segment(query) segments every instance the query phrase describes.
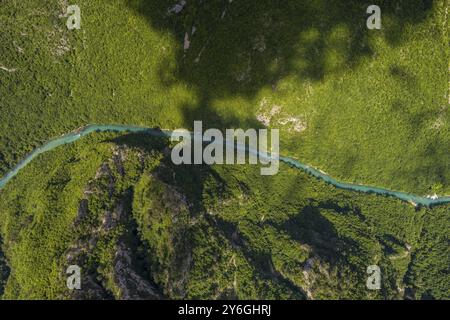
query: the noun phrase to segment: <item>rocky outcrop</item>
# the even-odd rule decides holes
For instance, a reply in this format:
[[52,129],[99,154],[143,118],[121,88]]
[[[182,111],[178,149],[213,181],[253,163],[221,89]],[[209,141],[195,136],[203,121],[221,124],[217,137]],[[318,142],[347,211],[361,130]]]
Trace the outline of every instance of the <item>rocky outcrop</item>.
[[114,261],[114,281],[119,289],[119,299],[130,300],[157,299],[161,299],[163,298],[159,290],[133,268],[133,260],[131,251],[129,247],[127,247],[125,243],[119,243]]

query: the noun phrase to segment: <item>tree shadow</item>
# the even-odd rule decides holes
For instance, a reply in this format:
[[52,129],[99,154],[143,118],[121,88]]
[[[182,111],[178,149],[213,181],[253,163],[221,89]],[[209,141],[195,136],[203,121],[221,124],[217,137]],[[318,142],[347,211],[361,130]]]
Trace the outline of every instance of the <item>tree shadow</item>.
[[[332,210],[340,214],[353,214],[352,210],[348,208],[339,207],[335,204],[328,203],[322,207],[321,205],[315,206],[311,205],[304,208],[296,215],[290,218],[280,225],[276,226],[280,229],[288,233],[292,239],[299,242],[310,246],[318,257],[334,265],[338,264],[339,261],[346,260],[345,256],[351,251],[358,251],[359,245],[357,242],[350,238],[339,235],[333,224],[321,214],[320,209],[333,208]],[[357,252],[351,252],[353,255],[357,255]]]
[[[270,247],[266,252],[261,252],[248,245],[248,241],[240,231],[238,226],[230,222],[223,219],[219,216],[206,216],[209,223],[213,226],[215,226],[219,233],[230,243],[233,248],[241,251],[246,259],[254,268],[254,270],[258,277],[262,279],[267,279],[276,282],[289,290],[294,297],[302,299],[306,299],[306,294],[302,288],[301,288],[275,268],[270,251]],[[262,229],[260,231],[264,233]]]
[[[220,128],[237,126],[258,128],[262,126],[252,115],[233,114],[219,115],[212,105],[218,99],[241,97],[252,99],[264,86],[276,90],[278,81],[288,76],[313,82],[322,81],[328,75],[357,67],[363,57],[372,55],[375,51],[370,40],[372,30],[366,28],[367,8],[372,2],[359,0],[349,1],[330,0],[306,1],[287,0],[281,1],[261,0],[256,2],[248,1],[209,0],[187,1],[180,13],[168,12],[178,2],[174,0],[130,1],[129,6],[147,19],[151,28],[170,35],[180,43],[175,56],[177,65],[174,77],[166,75],[164,58],[158,72],[164,85],[168,87],[181,81],[198,94],[198,102],[193,105],[184,105],[182,111],[186,127],[191,128],[194,120],[202,120],[208,125]],[[377,3],[382,9],[382,15],[389,27],[389,32],[380,31],[392,47],[404,41],[403,32],[407,25],[419,23],[426,18],[433,4],[432,0],[386,1]],[[329,57],[334,53],[341,57],[340,63],[330,66]],[[186,36],[189,41],[190,47],[184,51],[182,45]]]
[[[214,102],[220,99],[239,98],[254,99],[262,88],[268,87],[275,91],[280,80],[287,77],[293,77],[299,81],[320,82],[330,75],[358,67],[363,58],[373,55],[375,50],[371,43],[371,31],[366,29],[366,9],[372,2],[359,0],[347,1],[302,1],[290,0],[278,1],[262,0],[255,2],[248,1],[208,0],[189,1],[179,14],[168,14],[168,9],[178,2],[174,0],[132,1],[129,6],[147,19],[150,27],[176,39],[180,44],[175,56],[177,66],[174,75],[168,76],[165,70],[167,62],[162,61],[158,71],[163,85],[169,88],[180,82],[196,93],[198,98],[196,103],[182,106],[183,121],[186,128],[192,128],[194,120],[203,120],[206,126],[218,128],[259,128],[263,127],[252,114],[238,113],[230,108],[224,116],[214,108]],[[350,238],[339,236],[332,223],[320,213],[320,208],[310,205],[287,221],[275,227],[288,233],[292,239],[310,245],[321,258],[334,263],[346,258],[341,253],[360,249],[359,244]],[[210,177],[219,182],[217,187],[225,190],[226,182],[212,169],[201,165],[174,166],[168,157],[159,169],[165,182],[184,187],[194,205],[193,213],[205,212],[202,196]],[[392,29],[383,31],[383,35],[391,46],[398,46],[404,41],[403,32],[409,24],[417,24],[424,20],[433,4],[433,0],[391,1],[379,1],[383,17]],[[244,253],[248,259],[256,260],[264,274],[271,274],[269,257],[248,250]],[[327,57],[332,49],[342,58],[337,65],[329,66]],[[403,79],[402,70],[394,66],[391,75]],[[187,33],[191,46],[185,51],[182,46]],[[225,236],[232,243],[235,232],[231,231]],[[414,86],[414,79],[408,78],[408,85]],[[332,208],[336,204],[328,203],[323,208]],[[348,213],[350,208],[339,208],[344,213]],[[290,198],[291,194],[285,194],[285,198]],[[232,230],[234,226],[227,226]]]
[[[263,124],[256,120],[253,110],[239,110],[231,106],[225,110],[217,110],[214,105],[215,101],[241,97],[252,102],[263,88],[270,88],[275,91],[280,80],[289,77],[306,82],[320,82],[330,75],[342,73],[359,66],[363,59],[377,53],[373,43],[374,37],[383,37],[392,47],[403,44],[405,29],[410,25],[418,24],[426,19],[433,5],[433,0],[380,0],[377,4],[382,8],[383,30],[367,30],[367,7],[373,3],[363,0],[341,1],[337,0],[298,1],[294,0],[274,1],[268,0],[252,1],[204,0],[188,1],[179,13],[169,11],[179,0],[165,0],[143,1],[136,0],[128,3],[129,7],[145,18],[151,29],[170,36],[180,44],[175,52],[176,68],[167,73],[168,62],[162,59],[158,71],[163,85],[169,88],[181,82],[196,93],[197,102],[181,106],[183,127],[192,128],[194,120],[203,120],[204,127],[227,128],[262,128]],[[405,82],[405,86],[410,89],[416,86],[415,78],[399,66],[391,66],[391,76]],[[345,166],[347,172],[351,172],[357,157],[356,153]],[[183,50],[183,42],[187,34],[190,46],[187,50]],[[333,55],[340,57],[339,62],[330,65],[329,61]],[[203,190],[198,179],[192,179],[198,189]]]
[[[143,133],[130,133],[116,137],[108,141],[120,145],[125,145],[129,147],[141,150],[143,152],[150,153],[156,151],[162,152],[163,156],[159,164],[154,170],[154,172],[162,182],[173,186],[186,196],[189,203],[192,204],[189,208],[191,216],[195,216],[202,214],[206,211],[203,200],[205,192],[226,196],[226,181],[210,166],[204,164],[198,165],[191,165],[187,164],[175,165],[172,161],[170,155],[170,143],[167,138],[159,138]],[[214,181],[214,183],[209,182]]]

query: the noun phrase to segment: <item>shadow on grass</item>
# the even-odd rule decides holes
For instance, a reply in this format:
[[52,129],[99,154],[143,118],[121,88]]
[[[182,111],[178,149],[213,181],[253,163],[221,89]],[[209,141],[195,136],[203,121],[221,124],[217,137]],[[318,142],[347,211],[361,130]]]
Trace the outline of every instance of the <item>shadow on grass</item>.
[[[253,98],[262,87],[271,87],[276,90],[278,81],[287,76],[293,76],[301,80],[322,81],[327,74],[339,72],[348,68],[355,68],[360,62],[362,57],[372,55],[375,51],[370,42],[370,30],[366,28],[367,8],[373,2],[357,0],[352,1],[324,0],[299,1],[295,0],[274,1],[270,0],[248,1],[209,0],[188,1],[180,13],[168,12],[178,1],[172,0],[134,1],[128,5],[147,19],[151,28],[170,34],[179,41],[180,46],[176,56],[177,70],[174,78],[166,77],[163,63],[159,72],[163,84],[169,87],[180,80],[197,91],[199,99],[197,105],[184,105],[184,117],[186,127],[191,127],[194,120],[202,120],[208,125],[220,128],[237,126],[258,128],[262,126],[251,116],[244,117],[233,115],[231,110],[226,116],[217,114],[211,106],[215,99],[234,97]],[[403,31],[407,25],[419,23],[425,19],[433,4],[433,0],[399,0],[395,1],[381,0],[377,3],[382,9],[382,16],[389,25],[389,32],[380,31],[393,47],[403,41]],[[342,63],[332,67],[328,66],[327,57],[333,51],[343,58]],[[186,33],[191,44],[188,50],[183,50],[182,46]]]
[[[331,203],[327,203],[322,207],[308,206],[296,215],[284,222],[279,228],[286,231],[293,239],[301,243],[310,245],[318,256],[336,266],[339,261],[343,260],[347,254],[354,250],[358,250],[359,246],[357,242],[350,238],[344,237],[339,235],[333,224],[320,213],[320,208],[329,208]],[[341,214],[354,214],[349,208],[341,208],[333,204],[334,211]],[[354,251],[352,254],[356,255]]]

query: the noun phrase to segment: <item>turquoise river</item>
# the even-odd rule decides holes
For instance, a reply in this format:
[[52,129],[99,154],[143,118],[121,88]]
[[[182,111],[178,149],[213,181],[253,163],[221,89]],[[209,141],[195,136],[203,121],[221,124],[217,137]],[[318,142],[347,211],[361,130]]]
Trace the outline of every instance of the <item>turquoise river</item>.
[[[42,153],[49,151],[57,147],[74,142],[82,137],[94,132],[104,132],[108,131],[115,132],[145,133],[158,137],[169,137],[173,131],[125,125],[109,125],[91,124],[80,129],[51,140],[36,149],[29,154],[0,180],[0,190],[23,168],[28,164],[37,156]],[[393,191],[381,188],[355,184],[340,182],[336,180],[324,173],[310,166],[303,164],[296,160],[289,157],[279,156],[278,159],[282,162],[299,169],[336,187],[341,189],[366,193],[371,193],[384,196],[389,196],[418,205],[428,206],[432,206],[450,203],[450,196],[434,198],[424,197],[397,191]],[[261,156],[258,151],[252,151],[257,153]]]

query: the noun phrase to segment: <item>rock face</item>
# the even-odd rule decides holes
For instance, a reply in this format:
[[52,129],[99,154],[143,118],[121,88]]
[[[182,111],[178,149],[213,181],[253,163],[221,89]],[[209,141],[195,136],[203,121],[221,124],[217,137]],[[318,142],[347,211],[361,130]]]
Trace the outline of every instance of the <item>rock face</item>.
[[[103,163],[84,191],[84,198],[80,201],[73,227],[78,231],[78,237],[65,252],[66,266],[75,265],[81,267],[81,289],[72,291],[69,298],[78,299],[163,299],[166,293],[180,297],[185,295],[185,281],[190,262],[190,255],[188,251],[181,253],[181,259],[176,263],[179,257],[169,253],[162,253],[170,256],[169,265],[157,260],[148,257],[153,255],[148,250],[161,250],[158,246],[149,242],[138,228],[150,228],[158,223],[158,219],[169,217],[176,224],[178,219],[182,226],[185,220],[180,218],[180,211],[187,213],[187,203],[185,197],[160,181],[155,173],[150,182],[159,188],[163,188],[160,201],[166,206],[167,212],[145,211],[146,226],[142,225],[143,220],[136,219],[132,206],[135,191],[131,186],[126,188],[128,176],[126,160],[128,156],[137,159],[134,168],[137,180],[140,175],[150,176],[144,170],[146,160],[141,153],[133,152],[121,146],[113,151],[111,159]],[[172,236],[177,237],[181,227],[174,227]],[[183,241],[168,240],[171,245],[178,246]],[[161,289],[155,283],[155,278],[165,288]],[[135,181],[128,181],[132,185]]]
[[[150,156],[123,148],[114,151],[111,159],[103,163],[85,190],[84,197],[79,204],[75,225],[80,234],[66,252],[66,265],[79,265],[82,271],[82,289],[73,291],[70,297],[76,299],[173,299],[202,297],[225,298],[239,298],[239,290],[244,290],[247,282],[267,281],[277,286],[283,286],[293,298],[314,298],[309,289],[313,271],[308,269],[307,281],[302,282],[275,264],[271,258],[252,253],[251,246],[236,226],[227,225],[216,213],[232,199],[222,199],[218,208],[204,207],[204,202],[196,200],[196,190],[180,189],[176,187],[177,172],[160,164],[157,170],[148,170],[152,157],[164,157],[164,149],[157,155]],[[242,279],[239,272],[250,274],[248,280]],[[223,189],[220,179],[213,183]],[[213,280],[201,281],[208,274]],[[248,264],[255,265],[247,269],[241,269]],[[197,178],[205,173],[192,174]],[[128,162],[135,158],[133,167]],[[183,195],[179,190],[188,190]]]
[[[121,299],[161,299],[163,297],[158,290],[135,265],[136,258],[132,249],[132,245],[125,235],[122,234],[115,240],[113,244],[116,249],[115,255],[110,265],[96,268],[82,267],[86,272],[82,272],[82,289],[74,292],[74,299],[108,299],[112,298]],[[126,223],[130,213],[125,211],[123,201],[119,201],[116,207],[111,211],[105,211],[99,227],[90,229],[89,236],[81,238],[67,253],[66,257],[68,265],[75,265],[84,266],[93,258],[93,254],[97,245],[104,243],[105,239],[109,237],[123,227]],[[84,200],[80,205],[84,210],[88,210],[87,205],[88,200]],[[104,267],[112,269],[109,272],[103,273]]]
[[127,300],[132,299],[132,300],[151,299],[160,299],[163,297],[155,286],[151,285],[149,281],[145,279],[134,270],[132,266],[133,262],[132,255],[129,248],[123,243],[119,243],[114,263],[114,280],[120,291],[119,298]]
[[[80,229],[80,235],[67,251],[66,256],[67,265],[77,265],[81,267],[82,281],[81,289],[73,291],[71,297],[75,299],[162,299],[162,295],[152,283],[147,274],[138,266],[136,254],[136,245],[140,240],[131,238],[128,233],[136,234],[135,225],[131,216],[130,203],[130,195],[128,191],[117,190],[116,184],[125,174],[123,163],[125,156],[125,150],[119,149],[114,152],[111,160],[102,164],[94,178],[87,187],[84,193],[85,197],[80,202],[74,228]],[[98,208],[98,201],[102,203]]]
[[264,97],[260,103],[258,112],[256,115],[256,119],[262,124],[267,127],[272,126],[276,128],[279,127],[286,128],[290,132],[295,131],[293,132],[301,133],[307,129],[307,124],[305,120],[298,116],[294,116],[284,111],[282,106],[274,104],[274,105],[269,104],[268,100]]

